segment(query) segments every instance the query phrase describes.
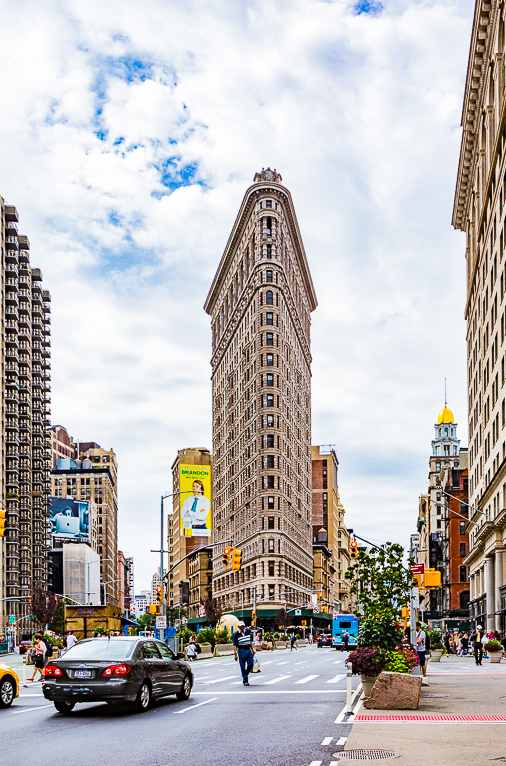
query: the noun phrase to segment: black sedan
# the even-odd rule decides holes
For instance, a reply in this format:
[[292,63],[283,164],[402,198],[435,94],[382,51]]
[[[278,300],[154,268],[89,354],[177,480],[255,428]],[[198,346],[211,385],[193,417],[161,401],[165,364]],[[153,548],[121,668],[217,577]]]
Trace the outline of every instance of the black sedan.
[[89,702],[104,701],[110,704],[121,702],[131,702],[141,711],[147,710],[153,699],[175,694],[178,700],[188,700],[193,684],[193,673],[185,662],[178,660],[170,648],[160,641],[151,638],[133,637],[89,638],[80,641],[58,658],[49,662],[45,669],[45,676],[42,687],[45,698],[54,702],[56,709],[62,713],[70,713],[77,702]]
[[317,646],[321,648],[321,647],[328,646],[332,646],[332,634],[320,634],[318,637],[317,642]]

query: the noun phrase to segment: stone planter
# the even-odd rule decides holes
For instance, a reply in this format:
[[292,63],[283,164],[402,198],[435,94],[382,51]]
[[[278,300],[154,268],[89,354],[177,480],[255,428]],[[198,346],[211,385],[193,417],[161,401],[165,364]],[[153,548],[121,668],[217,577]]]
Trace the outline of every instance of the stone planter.
[[502,658],[502,653],[501,651],[495,652],[490,652],[489,650],[489,661],[492,663],[500,663]]
[[361,675],[362,687],[363,687],[364,697],[367,698],[370,696],[372,689],[378,677],[379,676],[374,676],[370,677]]
[[383,671],[379,676],[368,698],[364,702],[364,707],[368,709],[379,710],[392,710],[417,709],[419,704],[422,681],[422,676],[413,676],[408,674],[388,672]]
[[297,647],[301,647],[306,646],[306,642],[304,640],[300,639],[296,641]]
[[223,656],[230,655],[234,654],[233,644],[215,644],[214,656]]
[[286,647],[286,642],[284,641],[276,641],[275,644],[275,648],[278,649],[285,649]]
[[208,658],[212,658],[213,654],[212,646],[210,645],[204,645],[202,646],[201,647],[201,653],[197,655],[197,660],[205,659]]
[[433,662],[440,662],[443,654],[443,650],[431,650],[430,655],[430,661]]

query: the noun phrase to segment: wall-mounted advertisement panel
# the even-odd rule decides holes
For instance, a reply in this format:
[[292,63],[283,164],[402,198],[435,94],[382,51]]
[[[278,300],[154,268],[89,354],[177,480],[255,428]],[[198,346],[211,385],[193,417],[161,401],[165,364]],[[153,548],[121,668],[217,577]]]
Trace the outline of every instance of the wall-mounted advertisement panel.
[[210,537],[212,528],[211,495],[211,466],[201,465],[180,465],[180,519],[181,535],[191,537]]
[[89,502],[76,500],[72,498],[51,497],[51,534],[53,538],[66,539],[70,539],[85,542],[90,542],[90,511]]

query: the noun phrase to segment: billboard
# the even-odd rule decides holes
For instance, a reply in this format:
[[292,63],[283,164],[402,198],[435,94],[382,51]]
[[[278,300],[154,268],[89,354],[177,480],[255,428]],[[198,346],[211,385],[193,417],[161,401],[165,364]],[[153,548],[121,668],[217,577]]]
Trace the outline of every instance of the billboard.
[[51,497],[51,534],[54,538],[67,539],[72,539],[84,542],[90,542],[90,510],[88,501],[81,501],[71,498]]
[[211,503],[211,465],[180,465],[179,477],[180,485],[180,526],[182,536],[210,537],[212,528]]

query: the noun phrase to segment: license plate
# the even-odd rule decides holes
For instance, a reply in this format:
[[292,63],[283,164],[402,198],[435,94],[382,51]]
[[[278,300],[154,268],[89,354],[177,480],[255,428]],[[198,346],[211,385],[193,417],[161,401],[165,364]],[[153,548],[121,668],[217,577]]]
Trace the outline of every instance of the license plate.
[[91,678],[91,670],[76,670],[74,676],[76,678],[80,678],[84,679],[84,678],[88,679]]

